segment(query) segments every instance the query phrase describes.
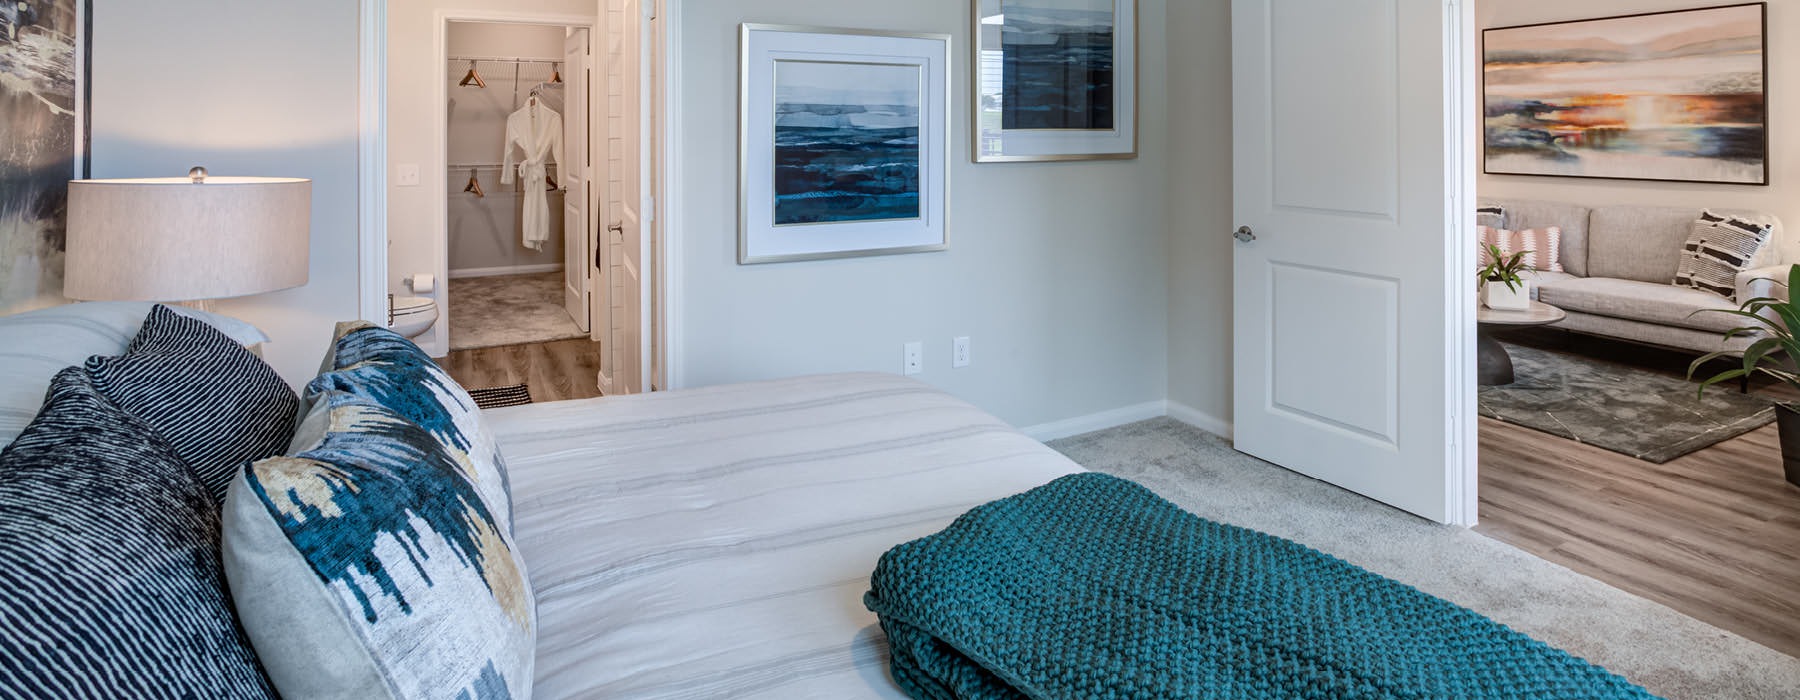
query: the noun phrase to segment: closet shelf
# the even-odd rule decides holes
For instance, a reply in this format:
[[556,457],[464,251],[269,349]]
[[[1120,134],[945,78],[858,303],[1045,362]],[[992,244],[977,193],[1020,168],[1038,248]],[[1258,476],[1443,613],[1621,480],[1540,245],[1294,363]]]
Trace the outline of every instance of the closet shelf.
[[566,62],[562,59],[540,59],[509,57],[454,56],[449,56],[447,60],[453,62],[466,62],[470,61],[492,63],[523,64],[535,64],[556,65]]

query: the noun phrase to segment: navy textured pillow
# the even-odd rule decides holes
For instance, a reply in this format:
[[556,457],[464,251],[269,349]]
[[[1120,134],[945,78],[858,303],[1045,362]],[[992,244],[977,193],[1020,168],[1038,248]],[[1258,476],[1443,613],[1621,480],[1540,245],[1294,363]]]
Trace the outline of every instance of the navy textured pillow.
[[244,464],[280,454],[291,440],[298,414],[298,397],[273,369],[245,348],[206,323],[180,315],[161,305],[153,309],[124,356],[90,358],[85,367],[97,390],[125,412],[145,422],[170,443],[178,455],[191,466],[217,502],[222,504],[228,486]]
[[265,698],[273,695],[230,607],[220,560],[220,507],[166,441],[99,395],[80,368],[70,368],[56,377],[39,417],[0,456],[0,697]]

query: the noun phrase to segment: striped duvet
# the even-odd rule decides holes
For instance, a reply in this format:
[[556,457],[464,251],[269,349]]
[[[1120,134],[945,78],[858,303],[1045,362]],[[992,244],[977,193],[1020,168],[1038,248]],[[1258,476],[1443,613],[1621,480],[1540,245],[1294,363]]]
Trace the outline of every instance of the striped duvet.
[[973,507],[1083,470],[980,410],[917,382],[886,374],[826,376],[662,394],[498,409],[487,414],[511,470],[518,542],[537,596],[540,622],[534,694],[541,698],[905,698],[888,678],[886,642],[861,600],[879,556],[897,544],[936,532]]

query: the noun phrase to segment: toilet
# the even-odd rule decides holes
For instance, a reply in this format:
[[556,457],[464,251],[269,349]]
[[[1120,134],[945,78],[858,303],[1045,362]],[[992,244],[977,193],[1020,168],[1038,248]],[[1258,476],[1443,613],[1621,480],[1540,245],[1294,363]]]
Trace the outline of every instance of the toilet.
[[434,299],[426,297],[391,296],[390,301],[390,329],[403,336],[410,339],[418,338],[431,330],[439,318],[438,308]]

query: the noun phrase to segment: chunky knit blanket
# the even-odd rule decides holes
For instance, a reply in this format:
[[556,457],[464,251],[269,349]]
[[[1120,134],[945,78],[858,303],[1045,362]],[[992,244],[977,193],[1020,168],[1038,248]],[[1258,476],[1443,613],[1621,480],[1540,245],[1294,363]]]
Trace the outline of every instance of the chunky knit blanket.
[[1649,693],[1606,671],[1473,612],[1291,541],[1198,518],[1127,480],[1092,473],[1069,476],[1027,493],[976,508],[942,532],[893,549],[881,558],[864,603],[877,614],[891,644],[893,677],[913,698],[1093,698],[1559,700],[1653,698]]

